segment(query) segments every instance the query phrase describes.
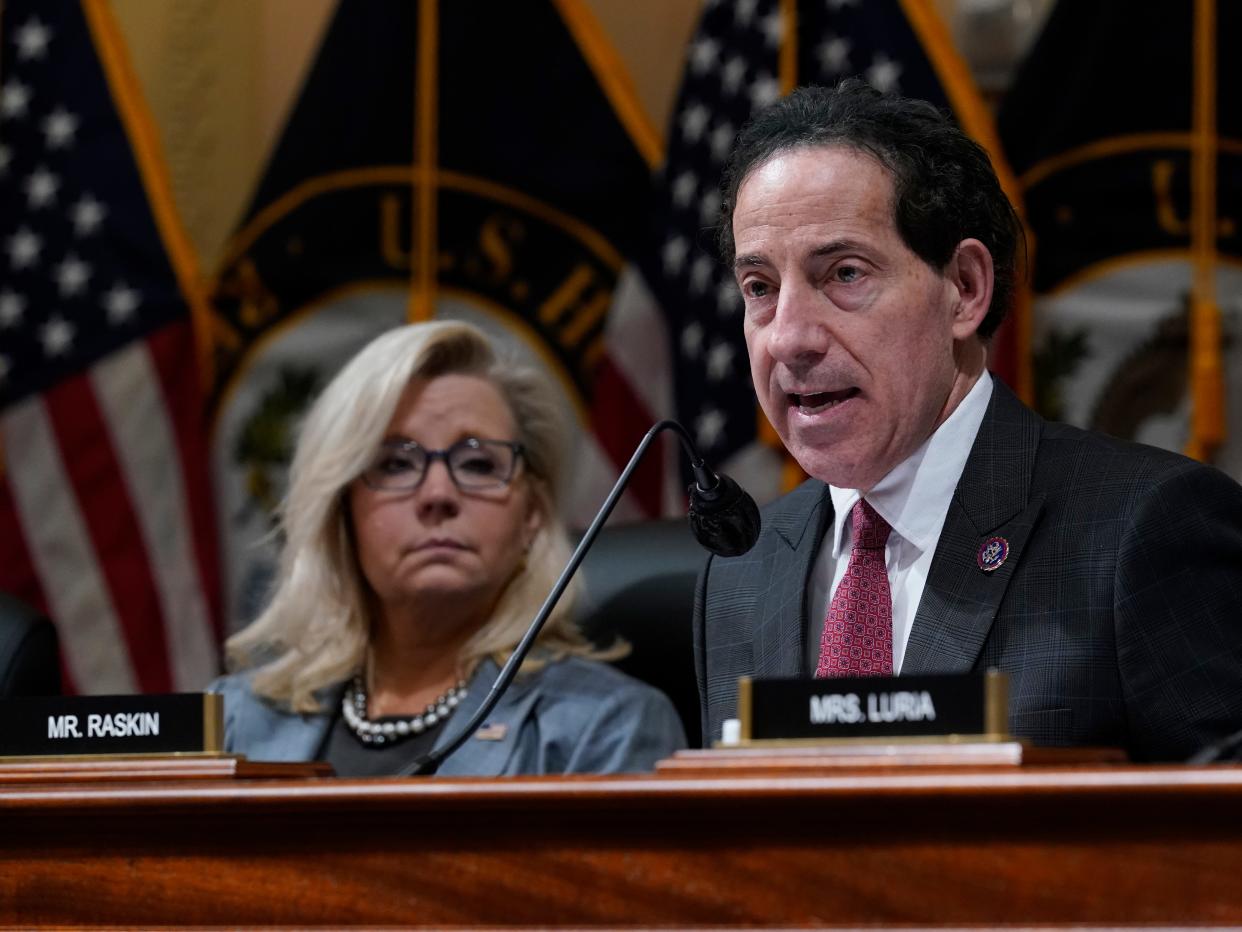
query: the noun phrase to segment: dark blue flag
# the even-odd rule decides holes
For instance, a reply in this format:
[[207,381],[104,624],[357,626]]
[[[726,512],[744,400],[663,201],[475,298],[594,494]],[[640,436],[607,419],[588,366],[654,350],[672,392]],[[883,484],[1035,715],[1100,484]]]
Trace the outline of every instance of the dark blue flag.
[[1115,0],[1076,0],[1057,5],[1005,98],[999,119],[1006,152],[1019,175],[1035,240],[1036,374],[1039,406],[1047,416],[1206,458],[1242,478],[1242,444],[1224,442],[1242,435],[1242,406],[1224,404],[1242,392],[1242,203],[1242,81],[1232,43],[1242,27],[1242,7],[1212,0],[1177,4]]
[[[661,150],[581,0],[506,3],[373,0],[339,6],[271,161],[218,274],[215,405],[222,505],[230,539],[230,602],[234,618],[245,617],[268,572],[252,542],[267,532],[266,516],[275,504],[296,416],[336,367],[379,331],[409,321],[444,315],[474,322],[555,375],[570,419],[578,425],[568,518],[586,522],[645,431],[671,406],[664,322],[629,260],[645,245],[651,172]],[[620,511],[631,516],[660,514],[670,493],[658,454],[643,464]]]

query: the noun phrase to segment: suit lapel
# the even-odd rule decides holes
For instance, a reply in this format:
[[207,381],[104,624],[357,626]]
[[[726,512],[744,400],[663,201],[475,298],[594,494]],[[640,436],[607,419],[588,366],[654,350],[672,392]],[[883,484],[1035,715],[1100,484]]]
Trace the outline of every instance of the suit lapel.
[[[521,725],[528,716],[539,694],[537,677],[523,677],[518,675],[480,729],[443,762],[437,773],[443,775],[497,776],[505,773],[507,765],[516,748]],[[499,672],[499,668],[491,659],[484,659],[478,664],[470,682],[466,697],[458,707],[435,743],[437,750],[458,736],[483,702]]]
[[[904,655],[902,673],[961,672],[971,670],[989,632],[1006,589],[1042,509],[1043,495],[1030,496],[1032,474],[1043,422],[998,380],[994,380],[992,398],[948,511]],[[980,550],[991,538],[1002,538],[1009,550],[999,567],[987,573],[979,567]]]
[[763,556],[762,578],[765,582],[757,593],[758,617],[754,632],[754,674],[758,677],[795,677],[804,673],[804,641],[807,625],[805,596],[812,564],[827,526],[832,521],[833,511],[828,485],[812,479],[802,485],[781,502],[782,507],[765,515],[765,521],[774,533],[775,543]]

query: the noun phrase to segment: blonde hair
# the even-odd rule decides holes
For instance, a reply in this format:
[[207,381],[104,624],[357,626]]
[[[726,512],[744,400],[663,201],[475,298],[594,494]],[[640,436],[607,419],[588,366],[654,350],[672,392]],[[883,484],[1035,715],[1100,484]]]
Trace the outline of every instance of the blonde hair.
[[[429,322],[404,326],[381,334],[352,358],[319,396],[304,421],[291,466],[288,491],[277,517],[285,539],[272,601],[258,619],[226,642],[231,667],[258,666],[252,682],[253,691],[298,711],[314,712],[323,709],[316,691],[346,679],[364,666],[371,631],[371,591],[356,558],[345,490],[371,462],[409,382],[449,374],[479,375],[495,385],[509,404],[524,451],[526,470],[542,521],[520,573],[506,586],[489,620],[464,647],[458,663],[467,671],[485,656],[501,660],[514,648],[570,556],[568,536],[556,512],[567,435],[554,390],[543,373],[500,356],[487,337],[474,326],[453,322]],[[523,670],[563,655],[616,656],[595,651],[572,622],[571,610],[577,587],[572,583],[540,633],[538,659],[528,659]]]

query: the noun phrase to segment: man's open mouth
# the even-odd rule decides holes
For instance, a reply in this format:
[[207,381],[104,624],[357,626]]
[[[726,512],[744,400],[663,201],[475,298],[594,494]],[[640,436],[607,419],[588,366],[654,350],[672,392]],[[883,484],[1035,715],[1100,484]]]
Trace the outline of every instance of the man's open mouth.
[[800,394],[790,392],[789,397],[791,404],[805,413],[814,413],[831,408],[858,395],[860,390],[855,387],[851,387],[846,389],[835,391]]

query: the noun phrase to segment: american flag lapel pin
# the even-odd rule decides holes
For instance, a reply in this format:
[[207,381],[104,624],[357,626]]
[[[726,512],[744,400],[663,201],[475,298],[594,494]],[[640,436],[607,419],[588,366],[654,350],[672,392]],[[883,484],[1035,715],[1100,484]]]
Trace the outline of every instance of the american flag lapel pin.
[[503,723],[489,723],[481,726],[475,733],[475,739],[483,741],[501,741],[507,736],[507,725]]

